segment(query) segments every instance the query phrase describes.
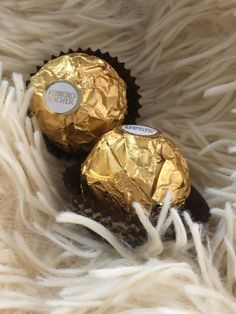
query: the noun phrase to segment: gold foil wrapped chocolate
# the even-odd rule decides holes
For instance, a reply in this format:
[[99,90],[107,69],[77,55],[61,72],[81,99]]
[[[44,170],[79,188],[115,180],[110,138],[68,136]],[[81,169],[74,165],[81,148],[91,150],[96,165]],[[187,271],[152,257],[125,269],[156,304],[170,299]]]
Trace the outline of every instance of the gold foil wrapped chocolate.
[[[132,206],[132,201],[139,201],[145,206],[148,217],[152,225],[156,226],[167,189],[171,188],[173,192],[172,205],[177,207],[181,218],[184,211],[188,211],[194,221],[201,223],[207,223],[210,216],[209,207],[201,194],[189,183],[189,172],[187,162],[173,142],[155,129],[136,125],[128,125],[118,128],[104,135],[94,148],[83,164],[81,173],[81,161],[77,160],[77,163],[67,168],[64,174],[64,183],[71,196],[70,207],[77,213],[90,218],[100,223],[107,228],[121,241],[125,244],[133,247],[143,244],[147,239],[147,233]],[[163,235],[163,240],[173,240],[175,236],[175,227],[172,222]]]
[[31,77],[30,84],[35,87],[35,92],[31,100],[30,107],[31,112],[36,116],[39,125],[45,135],[54,142],[66,151],[71,152],[76,152],[81,149],[86,150],[90,149],[104,133],[118,126],[123,122],[127,111],[126,84],[114,69],[105,61],[93,55],[89,55],[84,53],[73,53],[60,56],[46,63],[35,75]]
[[82,166],[82,189],[85,193],[87,189],[98,199],[111,199],[114,204],[119,204],[127,213],[132,215],[132,202],[137,201],[144,205],[148,213],[154,205],[162,204],[168,189],[172,189],[173,194],[172,201],[172,206],[180,206],[184,204],[190,193],[189,169],[185,159],[179,150],[172,141],[156,130],[151,128],[135,125],[127,125],[114,129],[103,136],[93,149]]

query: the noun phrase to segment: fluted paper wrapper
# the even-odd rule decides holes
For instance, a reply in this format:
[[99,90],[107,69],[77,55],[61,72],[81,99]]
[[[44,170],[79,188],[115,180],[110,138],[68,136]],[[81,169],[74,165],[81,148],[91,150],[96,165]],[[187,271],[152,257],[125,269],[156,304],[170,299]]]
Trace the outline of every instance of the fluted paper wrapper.
[[[68,191],[71,196],[70,207],[74,212],[92,219],[102,224],[107,228],[123,243],[128,246],[135,247],[144,243],[147,239],[146,231],[136,215],[127,215],[127,212],[120,206],[114,205],[112,200],[101,199],[96,197],[89,189],[85,189],[83,197],[81,192],[80,177],[75,181],[75,173],[79,174],[81,169],[77,164],[68,168],[64,174],[64,178]],[[200,193],[191,185],[191,191],[184,204],[177,208],[188,233],[188,228],[183,217],[182,216],[185,211],[189,213],[195,223],[208,223],[210,216],[210,210],[208,204]],[[152,208],[148,217],[155,228],[158,221],[161,209],[161,205],[157,204],[152,207]],[[163,239],[164,241],[173,240],[175,239],[175,229],[172,223],[164,234]]]

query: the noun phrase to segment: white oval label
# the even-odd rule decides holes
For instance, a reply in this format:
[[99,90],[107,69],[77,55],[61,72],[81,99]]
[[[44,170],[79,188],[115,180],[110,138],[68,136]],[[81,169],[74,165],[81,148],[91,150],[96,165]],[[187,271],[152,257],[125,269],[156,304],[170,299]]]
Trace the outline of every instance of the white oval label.
[[159,133],[156,129],[144,126],[138,125],[126,125],[122,126],[122,129],[127,132],[132,134],[146,136],[152,136],[158,133]]
[[44,95],[47,106],[54,112],[60,114],[70,113],[76,110],[79,106],[82,99],[82,96],[80,91],[76,86],[71,83],[67,81],[56,81],[52,83],[47,87],[47,88]]

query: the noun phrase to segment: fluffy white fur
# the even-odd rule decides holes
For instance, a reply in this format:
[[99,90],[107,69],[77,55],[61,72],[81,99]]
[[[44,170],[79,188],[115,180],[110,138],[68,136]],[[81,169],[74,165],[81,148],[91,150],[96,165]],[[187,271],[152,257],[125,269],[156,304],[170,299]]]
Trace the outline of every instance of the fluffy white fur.
[[[236,313],[235,295],[236,291],[236,135],[235,111],[236,69],[236,2],[232,0],[82,0],[1,0],[0,5],[0,57],[4,70],[0,85],[0,252],[0,313],[46,313],[59,314],[86,313],[159,314]],[[133,204],[149,235],[150,241],[135,250],[127,249],[103,227],[93,221],[68,212],[64,203],[65,193],[62,181],[62,173],[67,163],[56,159],[47,153],[40,132],[35,121],[27,117],[27,109],[32,90],[25,90],[25,81],[38,65],[60,51],[79,47],[99,48],[121,58],[137,79],[142,97],[141,122],[162,130],[178,144],[189,161],[192,182],[203,194],[211,207],[212,218],[207,228],[193,223],[187,213],[184,218],[192,236],[188,241],[185,229],[175,208],[169,209],[171,193],[167,195],[158,225],[154,228],[147,219],[140,204]],[[161,238],[167,227],[173,220],[177,236],[175,241],[163,243]],[[91,228],[107,239],[108,243],[95,240],[81,225]]]

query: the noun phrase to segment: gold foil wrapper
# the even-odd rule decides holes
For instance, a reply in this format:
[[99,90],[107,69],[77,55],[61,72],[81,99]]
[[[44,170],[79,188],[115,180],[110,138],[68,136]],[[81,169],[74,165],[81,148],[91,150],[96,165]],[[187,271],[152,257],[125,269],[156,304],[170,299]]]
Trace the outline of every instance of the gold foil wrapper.
[[137,201],[143,204],[148,211],[156,204],[162,204],[169,188],[173,190],[172,206],[179,206],[185,202],[190,193],[189,169],[186,160],[174,143],[159,132],[154,129],[138,126],[123,126],[113,130],[103,136],[93,149],[82,166],[82,176],[91,192],[98,198],[103,197],[108,194],[117,203],[125,207],[128,212],[132,211],[131,205],[133,201]]
[[[105,61],[93,55],[88,55],[84,53],[74,53],[61,56],[50,61],[43,66],[35,75],[31,77],[30,84],[35,87],[35,93],[31,99],[30,108],[31,112],[35,115],[42,131],[49,139],[53,141],[66,151],[71,152],[78,152],[80,149],[87,150],[91,148],[103,134],[122,124],[127,111],[126,88],[125,82],[121,79],[116,71]],[[56,112],[48,105],[46,95],[47,91],[53,83],[63,82],[71,84],[71,91],[76,90],[78,98],[76,106],[71,110],[67,112]],[[52,89],[51,96],[56,95]],[[67,100],[63,93],[62,96]]]

